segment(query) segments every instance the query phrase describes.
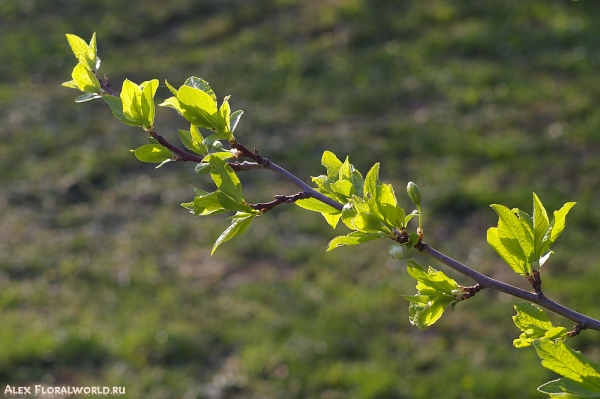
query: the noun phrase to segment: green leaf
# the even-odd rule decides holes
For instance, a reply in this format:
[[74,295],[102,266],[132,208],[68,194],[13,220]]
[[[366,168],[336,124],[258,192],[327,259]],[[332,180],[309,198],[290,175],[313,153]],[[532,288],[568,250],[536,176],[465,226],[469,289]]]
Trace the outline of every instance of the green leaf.
[[241,234],[248,228],[252,221],[257,215],[253,213],[238,212],[231,218],[232,222],[230,226],[222,233],[215,243],[212,249],[211,254],[212,255],[220,245],[227,241],[228,241],[237,235]]
[[154,80],[143,82],[140,86],[142,89],[142,95],[140,98],[143,115],[144,126],[150,129],[154,126],[155,112],[154,97],[159,83],[157,79],[152,79]]
[[218,115],[219,127],[221,132],[225,133],[225,137],[230,141],[233,137],[232,133],[231,135],[230,120],[231,115],[230,106],[228,101],[230,96],[226,96],[223,101],[221,107],[219,108]]
[[356,193],[353,185],[351,181],[345,180],[338,180],[330,185],[332,191],[346,198],[350,197],[351,196]]
[[560,210],[554,211],[553,218],[549,226],[549,231],[544,240],[543,245],[541,249],[542,255],[550,249],[550,248],[556,241],[564,229],[566,224],[566,217],[569,212],[573,206],[575,206],[576,202],[568,202],[563,205]]
[[230,129],[232,133],[234,132],[237,126],[243,112],[242,110],[238,110],[234,112],[233,112],[230,117]]
[[217,110],[216,102],[211,96],[201,89],[184,85],[178,91],[177,99],[179,108],[185,119],[192,124],[203,128],[216,129],[218,125],[216,116]]
[[596,397],[600,397],[600,364],[592,361],[584,356],[579,352],[572,349],[562,342],[556,342],[546,339],[539,339],[532,342],[539,356],[542,360],[542,365],[564,377],[549,386],[547,384],[540,387],[540,391],[545,386],[549,392],[541,391],[551,394],[557,394],[556,389],[559,388],[565,393],[582,397]]
[[339,247],[344,246],[348,246],[357,245],[366,242],[374,240],[378,238],[384,238],[386,234],[376,233],[365,233],[357,231],[353,231],[347,235],[341,236],[336,237],[330,241],[327,248],[327,252]]
[[364,185],[364,196],[365,200],[371,204],[375,205],[377,200],[377,190],[380,185],[379,178],[379,170],[380,164],[376,162],[371,168],[367,174],[365,178]]
[[309,198],[307,199],[302,199],[295,202],[295,204],[304,209],[305,209],[321,213],[326,220],[328,224],[332,226],[335,229],[341,217],[341,211],[338,210],[314,198]]
[[165,147],[159,144],[146,144],[132,151],[135,155],[137,159],[143,162],[154,163],[161,163],[168,160],[172,159],[172,153]]
[[547,213],[545,208],[535,193],[533,193],[533,230],[534,246],[535,250],[534,255],[534,261],[538,261],[542,254],[539,250],[542,250],[543,245],[543,241],[548,231],[550,225]]
[[126,118],[123,112],[122,102],[120,97],[116,97],[111,95],[106,94],[101,96],[109,105],[112,111],[114,117],[120,120],[124,123],[128,125],[135,126],[139,126],[139,122],[131,121]]
[[375,233],[382,232],[385,234],[391,233],[391,230],[384,225],[379,218],[372,214],[368,205],[361,197],[353,196],[348,204],[345,205],[342,211],[342,221],[349,229],[360,231],[367,233]]
[[72,80],[68,82],[62,84],[63,87],[73,88],[88,93],[100,93],[102,90],[99,82],[94,73],[89,70],[83,65],[79,62],[74,68],[72,72]]
[[208,149],[203,143],[204,138],[199,131],[194,125],[191,125],[189,131],[183,130],[178,130],[179,137],[186,148],[198,154],[203,155],[208,153]]
[[122,86],[122,90],[120,94],[123,114],[127,120],[137,124],[139,126],[144,126],[144,113],[142,109],[142,89],[136,84],[126,79],[125,80]]
[[325,151],[322,156],[321,163],[327,171],[327,177],[336,182],[339,178],[339,171],[342,165],[342,163],[335,154],[329,151]]
[[487,242],[513,270],[516,273],[525,276],[526,273],[529,273],[529,267],[527,261],[522,252],[517,240],[513,238],[509,238],[505,237],[501,239],[498,228],[493,227],[488,229],[487,234]]
[[496,204],[490,205],[498,215],[499,219],[497,228],[490,228],[488,231],[488,242],[516,273],[523,275],[531,274],[531,258],[533,254],[533,238],[527,228],[527,222],[521,219],[505,206]]
[[194,213],[198,216],[203,216],[221,213],[227,211],[238,211],[250,213],[255,212],[252,207],[237,201],[233,198],[220,190],[216,190],[215,192],[209,193],[200,193],[195,197],[193,205],[194,205]]
[[210,157],[211,171],[211,176],[216,185],[219,189],[233,198],[238,202],[243,202],[242,186],[239,179],[231,167],[218,157]]
[[71,34],[66,34],[66,37],[71,48],[75,56],[81,65],[90,71],[96,70],[99,65],[99,59],[97,59],[96,33],[94,32],[91,40],[89,45],[81,38],[75,35]]
[[184,83],[184,85],[199,89],[206,93],[216,102],[217,100],[216,94],[214,92],[211,88],[208,82],[198,77],[192,76],[187,79]]
[[567,329],[563,327],[555,327],[550,321],[545,313],[536,305],[525,301],[514,306],[517,313],[513,318],[514,323],[522,332],[519,338],[513,341],[513,345],[518,348],[531,346],[533,341],[540,338],[553,339],[565,339],[567,335]]
[[451,303],[457,300],[456,296],[461,294],[459,285],[445,274],[430,267],[427,271],[416,262],[409,260],[407,264],[408,273],[417,280],[417,294],[412,296],[402,296],[410,302],[409,309],[409,321],[421,329],[424,329],[434,324],[442,315],[447,306]]
[[165,83],[167,87],[175,97],[178,93],[177,89],[175,89],[165,78]]
[[89,101],[94,99],[101,98],[102,98],[102,96],[96,93],[85,93],[85,94],[78,96],[75,100],[76,103],[80,103]]
[[561,378],[549,382],[538,387],[538,391],[550,395],[550,398],[570,399],[587,398],[600,398],[600,393],[596,391],[587,389],[580,384],[572,380],[565,378]]

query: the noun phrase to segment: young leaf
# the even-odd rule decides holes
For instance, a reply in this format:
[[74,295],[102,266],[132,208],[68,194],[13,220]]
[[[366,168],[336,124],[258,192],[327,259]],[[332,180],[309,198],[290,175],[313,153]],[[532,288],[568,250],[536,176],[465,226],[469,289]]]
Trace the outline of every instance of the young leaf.
[[140,86],[142,90],[142,94],[140,98],[143,115],[144,126],[150,130],[154,125],[155,112],[154,99],[155,94],[159,83],[157,79],[150,80],[152,81],[143,82]]
[[525,259],[530,260],[533,252],[533,238],[527,228],[527,221],[521,219],[512,211],[503,205],[493,204],[491,206],[498,215],[499,217],[499,223],[498,225],[500,237],[513,238],[517,240]]
[[165,147],[159,144],[146,144],[132,151],[135,155],[137,159],[143,162],[154,163],[161,163],[171,159],[172,153]]
[[89,93],[100,93],[102,90],[99,82],[94,73],[87,69],[83,64],[79,63],[75,67],[72,72],[72,80],[68,82],[63,83],[62,86],[65,87],[78,89],[84,92]]
[[533,192],[533,228],[534,248],[535,248],[533,261],[538,261],[542,254],[543,253],[538,252],[542,249],[544,239],[547,233],[550,224],[546,210],[537,195]]
[[522,252],[522,251],[517,240],[513,238],[503,237],[501,238],[499,234],[499,228],[492,227],[487,230],[487,242],[513,270],[517,274],[524,276],[529,272],[529,266],[527,260]]
[[[546,339],[539,339],[532,342],[539,356],[542,360],[542,365],[564,377],[549,384],[545,384],[538,388],[541,391],[552,395],[558,393],[573,395],[569,397],[600,397],[600,364],[592,361],[584,356],[579,352],[572,349],[567,346],[562,342],[556,342]],[[556,392],[559,388],[562,392]],[[557,395],[554,397],[562,397]]]
[[230,226],[222,233],[215,243],[212,249],[211,254],[212,255],[220,245],[238,235],[243,233],[249,226],[256,215],[255,213],[238,212],[233,216],[231,218],[232,222]]
[[184,85],[199,89],[207,93],[216,103],[217,99],[216,95],[214,92],[211,88],[208,82],[198,77],[192,76],[187,79],[184,83]]
[[229,100],[230,96],[226,96],[223,101],[221,106],[219,109],[218,114],[219,130],[226,133],[225,138],[231,140],[233,137],[230,126],[230,118],[231,114],[230,107],[228,100]]
[[218,157],[210,157],[211,171],[211,176],[217,187],[222,191],[230,196],[238,202],[243,203],[242,185],[239,179],[231,167]]
[[569,212],[573,206],[575,206],[576,202],[568,202],[563,205],[560,210],[554,211],[553,218],[549,226],[548,233],[547,233],[542,245],[541,252],[542,255],[550,249],[550,248],[555,242],[565,228],[566,221],[566,217]]
[[540,386],[537,390],[543,393],[550,395],[550,398],[570,399],[591,398],[600,398],[600,393],[596,391],[585,388],[580,384],[572,380],[565,378],[559,378],[561,379],[554,380]]
[[138,85],[126,79],[125,80],[122,86],[122,90],[120,96],[122,104],[122,108],[123,114],[127,120],[136,123],[141,127],[144,123],[144,113],[142,109],[142,90]]
[[342,163],[335,154],[329,151],[325,151],[322,156],[321,163],[327,171],[327,177],[333,181],[339,180],[339,171],[342,165]]
[[563,327],[555,327],[550,321],[544,312],[536,305],[525,301],[514,306],[517,313],[513,318],[514,323],[522,332],[518,339],[513,340],[514,347],[521,348],[531,346],[535,339],[543,338],[555,340],[560,339],[564,340],[567,335],[567,329]]
[[75,35],[71,34],[66,34],[67,39],[72,50],[75,56],[78,60],[80,64],[88,70],[92,71],[96,70],[99,65],[99,61],[96,54],[97,50],[96,43],[96,33],[94,32],[91,40],[89,45],[81,38]]
[[94,99],[101,98],[102,96],[96,93],[84,93],[76,98],[75,101],[76,103],[80,103],[89,101]]
[[221,213],[227,211],[239,211],[249,213],[254,212],[253,208],[243,203],[238,202],[230,196],[219,190],[214,191],[216,192],[208,193],[201,193],[194,198],[194,213],[198,216],[202,215],[203,216]]
[[491,206],[499,216],[498,227],[488,229],[488,242],[516,273],[523,275],[531,274],[531,259],[533,251],[533,238],[527,228],[527,221],[518,218],[513,212],[503,205],[493,204]]
[[341,212],[334,208],[320,201],[313,198],[309,198],[307,199],[302,199],[295,202],[295,204],[301,207],[301,208],[321,213],[328,223],[330,225],[335,229],[341,217]]
[[186,148],[198,154],[202,155],[207,154],[208,150],[206,146],[203,143],[204,138],[195,126],[191,125],[189,131],[182,130],[178,130],[179,137]]
[[208,94],[203,90],[193,87],[184,85],[179,88],[177,98],[179,107],[183,116],[189,122],[199,127],[211,129],[216,129],[218,125],[216,117],[217,109],[216,101]]
[[435,323],[442,315],[446,307],[451,303],[458,301],[456,296],[461,294],[459,285],[445,274],[430,267],[427,272],[423,267],[410,259],[407,263],[408,273],[417,280],[417,294],[412,296],[402,296],[410,302],[409,309],[409,321],[421,329],[425,329]]
[[232,133],[234,132],[240,119],[243,112],[242,110],[238,110],[234,112],[233,112],[230,117],[230,129]]
[[349,246],[356,245],[373,240],[379,238],[384,238],[386,234],[378,233],[365,233],[358,231],[353,231],[347,235],[341,236],[336,237],[330,241],[327,248],[327,252],[339,247],[344,246]]

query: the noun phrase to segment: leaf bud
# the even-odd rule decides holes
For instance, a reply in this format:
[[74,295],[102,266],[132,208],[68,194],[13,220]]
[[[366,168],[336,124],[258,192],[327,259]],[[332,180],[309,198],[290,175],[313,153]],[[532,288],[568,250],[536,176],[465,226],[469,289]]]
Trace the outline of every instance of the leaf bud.
[[403,257],[404,249],[402,245],[397,243],[393,244],[389,247],[389,252],[388,252],[391,257],[395,259],[400,259]]
[[407,191],[408,195],[412,201],[417,207],[417,208],[420,207],[420,203],[421,199],[420,194],[418,187],[415,183],[411,181],[411,182],[408,183],[407,187]]
[[212,143],[212,147],[216,150],[221,151],[224,149],[222,142],[221,142],[217,140]]
[[202,163],[198,163],[195,167],[195,172],[198,174],[205,174],[210,172],[211,165],[210,164],[205,162],[200,162]]

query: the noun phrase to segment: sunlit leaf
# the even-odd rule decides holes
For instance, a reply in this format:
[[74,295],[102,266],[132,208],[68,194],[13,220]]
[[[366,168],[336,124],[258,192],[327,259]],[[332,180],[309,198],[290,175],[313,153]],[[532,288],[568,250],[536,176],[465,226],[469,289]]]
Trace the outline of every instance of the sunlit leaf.
[[216,185],[219,189],[233,198],[238,202],[243,202],[242,186],[239,179],[231,167],[218,157],[210,157],[211,171],[211,176]]
[[204,139],[201,134],[195,126],[192,124],[189,131],[183,130],[178,130],[178,134],[182,142],[186,148],[198,154],[203,155],[208,152],[207,146],[202,143]]
[[328,223],[330,225],[335,229],[341,217],[341,211],[338,210],[326,204],[321,201],[314,198],[310,198],[306,199],[302,199],[295,202],[295,204],[301,207],[301,208],[321,213]]
[[198,77],[192,76],[187,79],[184,83],[184,85],[196,88],[201,90],[206,93],[216,102],[217,100],[216,94],[214,92],[211,88],[208,82],[203,79]]
[[327,249],[329,251],[342,246],[348,246],[357,245],[366,242],[385,237],[385,235],[380,233],[365,233],[358,231],[354,231],[347,235],[341,236],[336,237],[329,242]]
[[600,364],[592,361],[584,356],[579,352],[572,349],[560,341],[556,342],[546,339],[539,339],[532,342],[539,356],[542,360],[542,365],[564,377],[550,386],[544,385],[539,388],[544,393],[543,387],[550,391],[560,388],[564,393],[578,395],[580,397],[600,397]]
[[143,162],[154,163],[161,163],[167,160],[170,160],[173,155],[167,148],[159,144],[147,144],[140,147],[133,151],[137,159]]
[[81,65],[90,71],[94,71],[97,67],[97,62],[96,35],[97,34],[93,33],[92,38],[89,45],[81,38],[75,35],[71,34],[66,34],[67,40],[75,56]]
[[409,321],[421,329],[425,329],[435,323],[442,315],[446,307],[457,300],[455,293],[459,293],[460,289],[459,285],[445,274],[430,267],[426,270],[416,262],[409,260],[407,264],[408,273],[418,281],[416,287],[418,291],[416,295],[410,296],[402,296],[410,302],[409,309]]
[[254,213],[239,212],[230,219],[232,220],[231,224],[220,236],[215,243],[212,249],[211,254],[212,255],[220,245],[227,241],[228,241],[237,235],[241,234],[248,228],[252,221],[257,215]]
[[122,90],[120,94],[122,105],[123,114],[127,120],[138,123],[139,127],[144,125],[144,113],[142,109],[142,92],[141,87],[127,79],[125,79],[122,86]]
[[327,171],[327,177],[334,181],[338,180],[340,167],[342,166],[342,162],[339,160],[335,154],[329,151],[324,151],[321,159],[321,163]]
[[231,112],[230,121],[230,129],[232,133],[234,132],[236,128],[243,113],[243,111],[242,110],[238,110],[232,113]]
[[88,93],[100,93],[102,90],[99,82],[94,73],[89,70],[80,63],[73,68],[72,74],[72,80],[68,82],[62,84],[63,87],[73,88]]
[[567,329],[563,327],[555,327],[550,321],[545,313],[536,305],[528,302],[516,304],[514,309],[518,312],[513,318],[514,323],[522,332],[519,338],[513,341],[513,345],[518,348],[530,346],[535,339],[543,338],[550,339],[565,339],[567,334]]

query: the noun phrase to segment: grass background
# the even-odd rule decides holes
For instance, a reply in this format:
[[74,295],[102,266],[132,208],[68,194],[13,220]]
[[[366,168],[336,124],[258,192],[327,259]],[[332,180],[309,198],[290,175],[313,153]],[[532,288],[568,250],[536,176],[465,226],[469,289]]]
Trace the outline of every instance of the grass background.
[[[402,204],[410,206],[403,189],[410,179],[418,183],[422,193],[427,242],[492,277],[527,288],[527,282],[514,276],[485,242],[485,230],[496,223],[490,202],[531,210],[531,192],[536,191],[551,212],[569,200],[579,202],[568,218],[567,227],[543,273],[546,295],[596,318],[600,270],[595,243],[600,234],[599,82],[600,10],[591,1],[454,1],[278,0],[62,1],[0,0],[0,343],[0,386],[125,386],[129,398],[543,398],[534,388],[556,376],[542,367],[532,350],[515,350],[510,343],[519,334],[511,321],[513,298],[483,291],[423,333],[408,323],[407,303],[399,295],[415,292],[402,262],[389,259],[386,242],[373,242],[324,254],[328,240],[345,230],[332,231],[319,216],[291,206],[280,207],[256,221],[247,233],[222,246],[213,258],[209,248],[228,223],[222,218],[196,219],[178,205],[194,197],[190,184],[209,190],[213,182],[193,172],[193,165],[170,164],[158,170],[136,161],[128,150],[147,142],[143,131],[120,124],[101,101],[74,105],[75,91],[60,87],[76,64],[63,34],[72,32],[88,40],[97,31],[102,68],[117,91],[124,77],[137,82],[157,78],[179,85],[191,74],[208,80],[219,97],[231,94],[232,108],[245,111],[235,136],[307,181],[322,172],[319,159],[325,148],[350,159],[364,174],[374,162],[382,163],[382,180],[393,183]],[[297,188],[265,171],[241,175],[248,201],[264,202],[272,195],[296,193]],[[186,123],[168,108],[157,110],[157,131],[173,140]],[[600,360],[600,335],[588,331],[571,343],[593,359]],[[158,101],[170,96],[167,88],[159,88]],[[554,321],[571,328],[572,322],[553,317]],[[448,272],[466,286],[472,282]]]

